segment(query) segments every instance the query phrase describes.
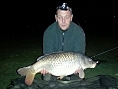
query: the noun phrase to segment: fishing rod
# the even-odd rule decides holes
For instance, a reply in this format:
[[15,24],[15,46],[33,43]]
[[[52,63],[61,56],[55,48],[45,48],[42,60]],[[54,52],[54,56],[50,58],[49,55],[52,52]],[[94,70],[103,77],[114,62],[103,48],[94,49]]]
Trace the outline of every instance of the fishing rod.
[[107,50],[103,52],[97,54],[89,58],[95,58],[95,57],[106,53],[113,50],[117,49],[118,47],[114,47],[114,48]]
[[77,24],[81,27],[77,19],[75,18],[77,17],[73,17]]

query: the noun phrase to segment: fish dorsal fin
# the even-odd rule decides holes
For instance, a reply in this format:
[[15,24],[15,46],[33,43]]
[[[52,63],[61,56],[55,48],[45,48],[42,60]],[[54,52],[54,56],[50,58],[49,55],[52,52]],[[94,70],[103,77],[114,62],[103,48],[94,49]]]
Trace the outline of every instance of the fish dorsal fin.
[[41,56],[37,58],[37,62],[38,61],[45,56]]
[[43,55],[37,58],[37,62],[38,61],[44,57],[50,54],[46,54],[44,55]]
[[63,52],[64,51],[60,51],[58,52],[54,52],[49,54],[45,54],[37,58],[37,62],[38,61],[44,57],[51,54]]
[[84,78],[85,76],[84,70],[81,68],[79,71],[79,76],[80,78]]

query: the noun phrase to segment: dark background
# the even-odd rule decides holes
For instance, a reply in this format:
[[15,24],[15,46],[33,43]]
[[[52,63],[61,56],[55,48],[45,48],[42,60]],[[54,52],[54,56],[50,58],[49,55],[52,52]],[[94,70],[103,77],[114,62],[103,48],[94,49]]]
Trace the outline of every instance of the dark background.
[[56,6],[60,4],[62,2],[67,2],[72,7],[74,16],[73,21],[81,26],[84,30],[86,34],[95,34],[95,33],[104,35],[116,35],[117,37],[118,23],[118,4],[117,0],[64,0],[66,1],[60,0],[22,0],[1,0],[0,7],[0,17],[1,21],[0,34],[2,39],[12,37],[17,37],[32,36],[39,35],[43,34],[44,30],[51,24],[55,21],[54,14],[55,16],[55,10]]

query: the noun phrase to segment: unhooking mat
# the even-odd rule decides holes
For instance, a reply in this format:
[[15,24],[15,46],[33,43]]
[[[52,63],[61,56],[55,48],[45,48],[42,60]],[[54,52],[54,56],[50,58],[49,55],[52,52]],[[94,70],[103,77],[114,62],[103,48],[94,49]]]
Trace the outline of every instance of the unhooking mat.
[[88,79],[86,79],[79,81],[69,81],[67,84],[64,80],[64,82],[54,81],[49,81],[49,82],[41,80],[40,82],[38,79],[34,79],[34,81],[32,85],[31,86],[27,86],[24,82],[24,78],[19,78],[13,79],[9,85],[8,85],[6,89],[118,89],[118,80],[115,78],[111,76],[107,75],[99,75]]

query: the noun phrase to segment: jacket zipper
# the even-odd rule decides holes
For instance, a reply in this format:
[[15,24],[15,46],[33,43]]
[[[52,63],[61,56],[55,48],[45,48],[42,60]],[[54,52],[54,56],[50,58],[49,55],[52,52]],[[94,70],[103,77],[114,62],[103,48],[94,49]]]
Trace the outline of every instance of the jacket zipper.
[[62,52],[64,49],[64,31],[63,33],[62,44]]

